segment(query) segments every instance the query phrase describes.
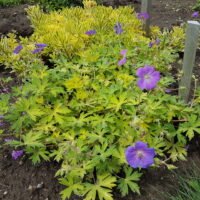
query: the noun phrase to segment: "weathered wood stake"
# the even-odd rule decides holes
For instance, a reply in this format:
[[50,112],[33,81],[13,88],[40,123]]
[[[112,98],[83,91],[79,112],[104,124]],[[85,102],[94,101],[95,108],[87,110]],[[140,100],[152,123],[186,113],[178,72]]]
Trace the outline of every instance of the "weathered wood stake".
[[198,45],[199,36],[200,30],[200,23],[196,21],[188,21],[186,33],[186,37],[184,53],[183,64],[183,75],[180,81],[179,86],[179,96],[187,103],[189,99],[189,97],[191,86],[192,74],[195,63],[196,52]]
[[148,13],[150,17],[150,18],[149,18],[145,20],[144,21],[144,29],[146,33],[147,36],[151,35],[150,34],[150,27],[151,14],[152,4],[152,0],[142,0],[141,8],[141,12],[144,13]]

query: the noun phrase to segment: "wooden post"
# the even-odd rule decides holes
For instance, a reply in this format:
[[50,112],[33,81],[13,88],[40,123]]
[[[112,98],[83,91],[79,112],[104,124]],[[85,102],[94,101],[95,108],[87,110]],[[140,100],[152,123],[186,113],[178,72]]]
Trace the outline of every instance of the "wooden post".
[[152,0],[142,0],[141,8],[141,12],[144,13],[148,13],[150,17],[148,19],[144,20],[144,29],[146,33],[147,36],[151,35],[150,34],[150,24],[151,14],[152,4]]
[[193,68],[195,64],[196,51],[198,46],[199,33],[200,27],[200,23],[196,21],[188,21],[186,33],[186,37],[184,53],[183,64],[183,75],[180,81],[179,86],[179,96],[187,103],[189,99],[189,95],[190,93],[192,76]]

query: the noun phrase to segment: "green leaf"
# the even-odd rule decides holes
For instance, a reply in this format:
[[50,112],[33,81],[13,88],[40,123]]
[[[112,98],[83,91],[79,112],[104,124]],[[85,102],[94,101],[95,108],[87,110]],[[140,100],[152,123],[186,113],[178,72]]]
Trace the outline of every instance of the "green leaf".
[[25,146],[30,147],[44,147],[44,143],[41,141],[44,137],[44,134],[43,134],[39,132],[33,132],[31,131],[25,135],[22,136],[23,142]]
[[174,165],[170,164],[166,164],[166,165],[169,170],[173,170],[178,168]]
[[189,121],[182,124],[181,124],[179,129],[178,130],[179,133],[185,133],[186,131],[186,134],[190,140],[193,138],[195,133],[196,133],[200,134],[200,122],[197,116],[195,115],[191,115],[191,118],[190,116]]
[[138,184],[135,182],[138,182],[139,181],[142,174],[137,172],[138,171],[132,172],[134,171],[130,168],[126,168],[124,169],[125,171],[125,178],[120,178],[118,181],[118,187],[122,195],[122,196],[126,196],[128,194],[129,188],[130,188],[132,192],[136,192],[136,193],[140,194],[140,192]]
[[36,121],[36,118],[42,116],[44,113],[41,109],[36,107],[33,107],[26,111],[27,113],[33,121]]
[[30,157],[31,161],[32,159],[33,164],[39,163],[41,162],[41,158],[45,160],[45,161],[49,161],[49,156],[48,158],[49,152],[44,148],[33,148],[27,147],[26,150],[26,152],[32,154]]
[[112,175],[106,174],[102,174],[104,175],[99,175],[97,176],[97,180],[95,184],[87,183],[85,183],[86,191],[85,193],[86,195],[84,199],[85,200],[95,200],[97,195],[98,195],[99,199],[102,200],[113,200],[112,194],[111,193],[111,189],[115,186],[116,178],[111,176]]
[[8,110],[9,109],[9,105],[10,95],[6,94],[1,94],[0,97],[0,115],[4,115]]
[[83,186],[80,181],[80,184],[79,182],[75,182],[75,180],[70,176],[69,176],[65,178],[60,178],[59,180],[60,184],[67,186],[67,188],[62,191],[61,191],[60,195],[61,193],[62,200],[69,199],[72,194],[73,193],[78,194],[83,190]]

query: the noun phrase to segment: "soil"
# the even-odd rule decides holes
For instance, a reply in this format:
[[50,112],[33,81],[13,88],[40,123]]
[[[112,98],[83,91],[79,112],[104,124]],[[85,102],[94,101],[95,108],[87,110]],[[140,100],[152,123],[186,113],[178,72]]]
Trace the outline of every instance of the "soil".
[[[59,167],[59,164],[55,163],[47,163],[45,162],[35,166],[33,166],[26,156],[16,161],[12,160],[11,155],[11,149],[3,148],[2,149],[0,144],[0,200],[60,200],[59,192],[63,189],[63,186],[59,184],[57,180],[54,176],[56,171]],[[169,171],[163,167],[159,169],[149,169],[143,173],[144,175],[141,181],[141,196],[131,194],[126,197],[122,198],[117,190],[114,195],[114,200],[169,200],[163,196],[163,192],[175,192],[178,188],[178,181],[174,173]],[[160,26],[162,28],[170,28],[174,25],[180,25],[188,20],[190,20],[192,11],[191,7],[195,4],[196,0],[153,0],[152,20],[151,24]],[[30,22],[26,15],[25,9],[29,5],[22,5],[8,8],[0,8],[0,36],[16,30],[18,35],[24,36],[28,36],[32,34],[33,30],[30,25]],[[191,170],[191,162],[195,162],[197,166],[200,166],[200,138],[195,138],[191,143],[189,147],[189,154],[188,161],[177,163],[179,173],[184,173],[184,169]],[[140,0],[104,0],[104,4],[107,5],[117,6],[130,5],[134,6],[138,13],[141,5]],[[199,74],[200,52],[197,55],[196,67],[195,71]],[[82,198],[74,196],[69,200],[78,200]],[[1,73],[1,76],[6,76],[7,72]],[[4,124],[5,128],[8,125]]]
[[7,34],[7,33],[15,31],[18,34],[24,37],[27,36],[31,35],[33,31],[32,27],[30,26],[30,22],[28,18],[27,17],[25,9],[29,6],[27,5],[18,5],[20,6],[16,6],[7,8],[0,8],[0,36],[3,35]]

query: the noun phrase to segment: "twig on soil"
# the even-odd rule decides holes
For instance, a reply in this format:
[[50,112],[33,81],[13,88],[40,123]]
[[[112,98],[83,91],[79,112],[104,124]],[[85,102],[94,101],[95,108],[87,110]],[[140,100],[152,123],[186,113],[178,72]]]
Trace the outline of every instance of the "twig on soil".
[[186,119],[182,119],[178,120],[172,120],[172,122],[188,122],[188,120]]
[[1,186],[9,188],[8,187],[10,186],[0,183]]

